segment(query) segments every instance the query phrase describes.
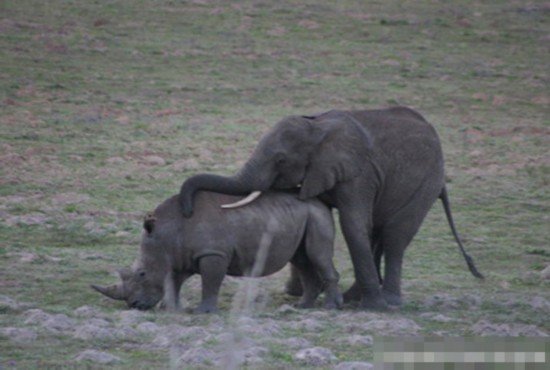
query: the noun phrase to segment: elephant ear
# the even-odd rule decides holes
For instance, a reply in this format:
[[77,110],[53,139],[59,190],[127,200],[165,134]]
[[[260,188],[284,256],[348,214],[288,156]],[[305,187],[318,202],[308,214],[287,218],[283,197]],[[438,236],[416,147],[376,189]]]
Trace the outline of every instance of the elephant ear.
[[369,158],[372,150],[372,138],[356,119],[346,113],[340,112],[335,112],[315,121],[316,128],[324,133],[323,138],[314,148],[310,156],[308,168],[300,192],[300,198],[305,199],[317,196],[335,187],[337,183],[347,181],[359,175]]

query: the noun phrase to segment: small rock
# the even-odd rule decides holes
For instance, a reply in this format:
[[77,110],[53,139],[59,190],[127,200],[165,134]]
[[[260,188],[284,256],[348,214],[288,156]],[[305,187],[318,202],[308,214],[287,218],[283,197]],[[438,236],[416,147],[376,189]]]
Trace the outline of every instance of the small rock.
[[542,279],[546,280],[550,280],[550,263],[546,268],[541,271],[540,270],[540,275]]
[[465,304],[468,308],[474,307],[478,307],[482,304],[482,299],[479,295],[471,293],[467,293],[462,296],[461,299],[464,305]]
[[469,328],[475,335],[484,336],[514,336],[537,337],[548,337],[548,334],[538,329],[535,325],[513,324],[495,324],[485,320],[480,320]]
[[0,311],[19,311],[28,307],[30,305],[26,303],[19,302],[9,297],[4,295],[0,295]]
[[50,315],[43,323],[42,321],[42,326],[47,330],[53,333],[60,333],[67,332],[72,330],[75,324],[75,320],[70,318],[66,315],[62,314],[58,314],[56,315]]
[[34,330],[26,328],[8,327],[0,329],[0,334],[17,343],[28,343],[33,341],[37,339],[38,335]]
[[342,362],[335,367],[334,370],[370,370],[374,369],[374,368],[373,364],[366,362]]
[[418,333],[421,328],[413,320],[402,318],[398,319],[382,319],[372,320],[360,326],[365,330],[365,331],[375,333],[378,335],[414,335]]
[[145,164],[153,166],[163,166],[167,163],[166,162],[162,157],[155,155],[154,155],[143,156],[142,160]]
[[177,366],[183,368],[187,365],[212,364],[216,358],[216,353],[210,350],[203,348],[192,348],[187,350],[178,358],[177,362]]
[[121,157],[111,157],[106,160],[105,163],[109,165],[113,165],[122,164],[126,162],[126,160]]
[[308,348],[298,351],[294,356],[295,359],[308,365],[318,366],[327,365],[338,359],[334,355],[329,349],[321,347],[311,347],[313,348]]
[[177,161],[171,166],[173,170],[177,172],[192,171],[197,169],[201,167],[199,163],[196,159],[192,158],[191,159],[179,160]]
[[520,279],[524,284],[531,285],[536,285],[540,283],[542,279],[542,278],[541,274],[533,271],[529,271],[525,272],[520,275]]
[[350,335],[352,336],[347,336],[343,339],[350,344],[354,345],[371,346],[372,346],[373,342],[373,337],[369,335]]
[[529,301],[529,305],[535,309],[544,310],[550,310],[550,302],[544,298],[539,296],[535,296]]
[[76,317],[85,318],[98,318],[104,315],[98,310],[98,309],[91,306],[85,305],[74,310],[73,313]]
[[44,322],[48,319],[49,319],[50,315],[44,312],[43,310],[39,309],[31,309],[24,312],[22,316],[26,317],[25,321],[25,324],[40,324]]
[[111,323],[108,321],[104,319],[98,318],[91,318],[84,323],[88,325],[104,328],[107,328],[111,326]]
[[269,351],[267,348],[259,346],[253,346],[255,347],[247,348],[244,354],[244,358],[245,358],[244,364],[249,364],[262,362],[263,361],[263,357],[269,353]]
[[95,350],[85,350],[77,355],[75,358],[76,362],[88,361],[101,364],[112,364],[121,361],[120,358],[109,353]]
[[213,160],[213,152],[205,148],[200,148],[199,151],[199,157],[202,163],[203,162],[212,162]]
[[439,293],[427,298],[424,302],[424,305],[432,309],[450,310],[460,308],[460,303],[458,299],[448,294],[443,293]]
[[32,225],[41,225],[45,224],[48,220],[48,218],[45,214],[38,212],[33,212],[31,213],[15,217],[14,222],[15,220],[15,224]]
[[[122,125],[128,125],[131,121],[129,116],[127,115],[120,115],[114,120],[118,123]],[[96,25],[99,22],[101,21],[96,21]]]
[[160,331],[162,329],[158,325],[152,322],[142,322],[144,323],[140,323],[137,327],[137,331],[141,332],[142,333],[156,333]]
[[153,340],[152,343],[154,346],[164,348],[169,347],[173,344],[183,339],[186,341],[190,341],[205,340],[209,339],[211,336],[208,331],[201,327],[195,326],[191,327],[187,327],[177,324],[165,326],[164,330],[160,331]]
[[249,336],[243,335],[237,332],[237,333],[228,332],[224,332],[215,336],[215,340],[220,343],[221,346],[229,347],[240,346],[245,347],[249,347],[253,346],[254,342]]
[[281,331],[280,327],[277,323],[272,320],[267,320],[263,322],[259,320],[257,321],[253,320],[246,323],[239,319],[238,323],[238,329],[244,333],[251,335],[266,336],[270,336],[277,335]]
[[39,256],[33,253],[26,252],[23,252],[19,253],[19,258],[20,256],[19,262],[24,263],[31,263],[40,258],[39,257]]
[[124,310],[119,313],[119,325],[134,325],[143,318],[144,314],[140,311],[136,310]]
[[76,338],[84,340],[97,339],[107,339],[115,337],[113,331],[107,328],[87,323],[77,327],[73,335]]
[[428,312],[420,315],[420,317],[426,319],[438,322],[446,323],[449,322],[458,321],[458,320],[444,315],[442,314],[432,312]]
[[307,318],[297,322],[289,323],[288,326],[294,329],[297,329],[308,332],[315,332],[321,329],[322,325],[318,320],[314,319]]
[[136,329],[127,326],[123,326],[121,327],[117,327],[113,329],[112,333],[115,337],[120,339],[135,338],[139,336],[140,335]]
[[111,259],[103,254],[95,252],[81,252],[78,254],[80,259],[87,260],[108,260]]
[[64,193],[55,195],[52,199],[52,204],[56,206],[65,206],[73,204],[79,204],[88,202],[90,200],[90,196],[86,194],[78,193]]
[[283,304],[278,308],[276,312],[279,314],[282,314],[295,313],[299,311],[297,308],[291,305],[287,304]]
[[276,342],[292,349],[301,349],[305,348],[312,347],[312,346],[311,342],[304,338],[298,337],[291,337],[293,338],[284,339],[280,339]]

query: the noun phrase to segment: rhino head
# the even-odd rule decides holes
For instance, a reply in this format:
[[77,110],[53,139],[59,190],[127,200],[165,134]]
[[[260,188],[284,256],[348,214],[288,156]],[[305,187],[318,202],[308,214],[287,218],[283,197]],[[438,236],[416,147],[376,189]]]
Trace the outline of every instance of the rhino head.
[[128,307],[140,310],[147,310],[153,308],[162,298],[164,294],[162,284],[149,280],[146,270],[142,268],[126,268],[118,271],[121,279],[121,283],[105,287],[93,284],[90,286],[95,290],[112,299],[126,301]]

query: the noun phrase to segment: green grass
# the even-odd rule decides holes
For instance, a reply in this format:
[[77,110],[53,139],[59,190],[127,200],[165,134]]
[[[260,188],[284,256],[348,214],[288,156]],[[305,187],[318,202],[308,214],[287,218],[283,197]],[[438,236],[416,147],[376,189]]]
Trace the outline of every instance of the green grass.
[[[406,255],[403,281],[407,302],[398,315],[415,320],[426,336],[441,331],[457,335],[467,334],[471,325],[481,318],[496,322],[533,324],[550,333],[547,315],[526,303],[536,295],[550,300],[549,285],[533,276],[550,263],[548,230],[550,167],[548,152],[550,93],[548,67],[548,7],[543,1],[468,1],[464,2],[402,1],[367,2],[354,0],[334,2],[298,1],[140,1],[2,1],[0,7],[0,293],[50,313],[69,313],[86,303],[113,316],[124,306],[103,300],[87,286],[91,283],[111,284],[117,267],[130,265],[137,255],[142,216],[178,190],[185,177],[198,172],[235,173],[266,129],[286,115],[403,104],[416,108],[436,126],[444,147],[451,200],[458,229],[486,280],[482,283],[470,276],[449,231],[440,204],[436,204]],[[20,368],[69,366],[76,353],[87,348],[86,343],[40,333],[38,340],[20,346],[0,336],[0,367],[10,368],[10,360]],[[167,354],[114,340],[94,345],[123,358],[119,368],[168,368]],[[448,314],[461,320],[442,324],[423,318],[425,298],[442,291],[456,297],[476,293],[483,301],[478,307],[459,306]],[[326,325],[314,339],[315,345],[330,347],[342,360],[372,359],[372,352],[334,342],[334,336],[347,336],[340,326]],[[269,318],[287,320],[276,308],[293,300],[281,294],[285,274],[269,279],[270,299],[264,308]],[[336,262],[344,289],[353,281],[352,271],[342,235],[338,235]],[[272,346],[266,362],[289,368],[300,366],[283,347]],[[0,327],[25,326],[21,311],[0,307]],[[221,296],[223,312],[229,312],[236,284],[229,282]],[[193,286],[182,293],[194,305],[199,291]],[[210,319],[194,318],[194,325],[208,325]],[[150,156],[162,157],[164,164],[151,162]],[[290,321],[308,314],[290,313]],[[186,326],[186,315],[174,319]],[[151,339],[136,339],[138,345]],[[165,323],[172,315],[158,319]]]

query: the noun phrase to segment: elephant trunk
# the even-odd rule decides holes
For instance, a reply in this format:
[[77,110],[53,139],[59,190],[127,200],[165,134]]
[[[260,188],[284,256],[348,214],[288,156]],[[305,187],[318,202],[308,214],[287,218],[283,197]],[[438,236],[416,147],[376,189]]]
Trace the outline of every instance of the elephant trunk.
[[258,167],[249,160],[237,175],[228,177],[210,174],[198,174],[187,179],[182,185],[179,196],[184,217],[191,217],[193,213],[193,198],[197,191],[201,190],[205,190],[232,195],[247,195],[254,191],[264,191],[268,189],[273,182],[273,178],[261,179],[261,171],[254,170]]
[[108,297],[112,299],[119,300],[125,300],[126,298],[123,293],[123,286],[120,284],[113,285],[106,287],[104,287],[92,284],[91,287],[97,291]]

